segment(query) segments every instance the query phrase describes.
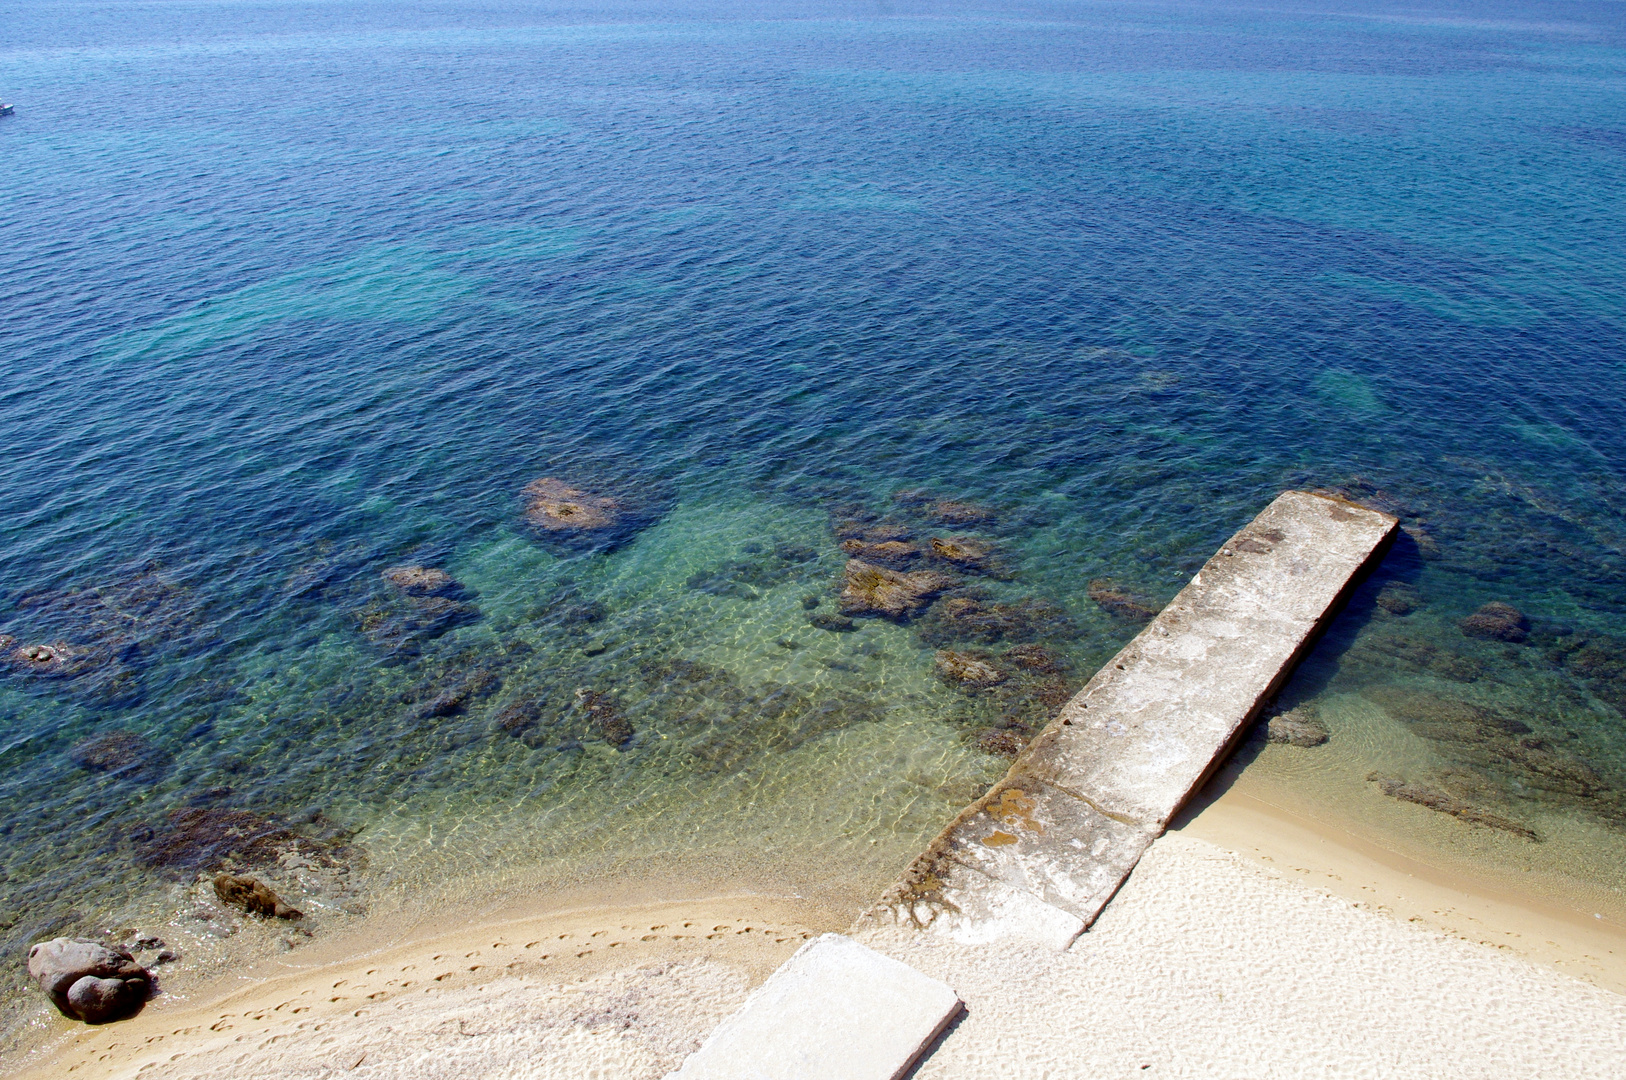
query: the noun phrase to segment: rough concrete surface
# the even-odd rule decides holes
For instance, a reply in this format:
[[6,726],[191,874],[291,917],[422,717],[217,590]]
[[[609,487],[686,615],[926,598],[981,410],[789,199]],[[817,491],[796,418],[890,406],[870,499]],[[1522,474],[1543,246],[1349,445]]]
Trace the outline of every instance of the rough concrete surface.
[[[1146,849],[1276,691],[1357,580],[1395,534],[1396,519],[1338,499],[1287,491],[1226,543],[1158,616],[1081,690],[1015,763],[1004,779],[949,826],[860,925],[918,925],[962,943],[1024,938],[1063,948],[1092,922]],[[1012,890],[1042,905],[1013,899]]]
[[905,1073],[921,1052],[961,1010],[959,998],[947,985],[840,935],[827,933],[803,946],[690,1056],[670,1080],[894,1080]]

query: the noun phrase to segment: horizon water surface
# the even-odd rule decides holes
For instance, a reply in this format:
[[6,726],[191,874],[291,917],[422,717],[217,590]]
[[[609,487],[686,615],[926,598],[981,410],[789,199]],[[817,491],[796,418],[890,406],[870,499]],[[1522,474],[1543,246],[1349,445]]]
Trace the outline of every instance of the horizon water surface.
[[[183,953],[169,986],[306,937],[237,923],[212,906],[206,875],[225,865],[266,874],[323,934],[373,914],[501,893],[673,876],[856,902],[880,889],[1050,715],[1231,534],[1285,487],[1328,488],[1401,516],[1406,534],[1281,699],[1330,734],[1325,746],[1250,745],[1245,771],[1396,849],[1626,914],[1626,98],[1626,19],[1612,3],[1251,5],[677,3],[396,5],[268,2],[24,3],[0,27],[5,246],[0,249],[0,423],[9,457],[1,489],[0,826],[0,952],[58,933],[159,932]],[[919,617],[832,629],[847,540],[917,544],[964,535],[994,549]],[[547,475],[644,504],[650,513],[615,544],[566,545],[525,525],[522,488]],[[939,648],[977,654],[1011,676],[995,687],[952,686],[936,671]],[[381,577],[401,564],[444,569],[461,588],[429,605]],[[46,1014],[9,962],[3,986],[8,1047]],[[1466,624],[1488,602],[1523,613]]]

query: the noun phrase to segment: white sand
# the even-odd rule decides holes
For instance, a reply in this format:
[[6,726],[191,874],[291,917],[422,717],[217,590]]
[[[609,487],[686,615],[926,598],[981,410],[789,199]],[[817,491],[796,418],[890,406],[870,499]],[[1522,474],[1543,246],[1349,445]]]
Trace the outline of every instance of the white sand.
[[[1626,997],[1509,953],[1369,910],[1188,834],[1172,833],[1156,843],[1093,930],[1068,952],[960,947],[897,931],[870,932],[862,940],[956,987],[968,1013],[917,1072],[920,1079],[1127,1077],[1618,1077],[1626,1074]],[[795,909],[759,898],[722,898],[674,905],[546,915],[450,933],[365,958],[277,976],[214,1002],[157,1002],[134,1021],[99,1030],[70,1029],[50,1060],[32,1062],[37,1075],[203,1078],[302,1077],[662,1078],[811,931],[781,917]]]

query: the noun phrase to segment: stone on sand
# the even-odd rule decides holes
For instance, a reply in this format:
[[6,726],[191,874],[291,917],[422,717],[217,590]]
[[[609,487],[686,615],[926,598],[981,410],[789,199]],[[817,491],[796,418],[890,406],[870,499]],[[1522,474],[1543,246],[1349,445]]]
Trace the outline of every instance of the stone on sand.
[[151,976],[127,951],[108,947],[99,943],[62,937],[36,944],[29,949],[28,972],[63,1015],[95,1024],[110,1022],[136,1012],[146,997]]

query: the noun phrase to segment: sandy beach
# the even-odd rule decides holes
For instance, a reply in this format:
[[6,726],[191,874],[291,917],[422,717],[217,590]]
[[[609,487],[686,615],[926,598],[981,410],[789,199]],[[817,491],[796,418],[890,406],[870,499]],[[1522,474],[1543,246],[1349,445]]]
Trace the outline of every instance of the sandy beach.
[[[1233,790],[1200,805],[1152,848],[1093,929],[1064,954],[1017,946],[965,947],[898,930],[868,931],[862,941],[954,986],[968,1010],[917,1071],[919,1078],[1120,1076],[1265,1077],[1318,1075],[1408,1077],[1617,1076],[1626,1058],[1626,935],[1618,922],[1454,878],[1299,817],[1253,794]],[[56,1040],[15,1066],[19,1076],[146,1077],[663,1077],[789,953],[842,915],[794,897],[739,895],[471,919],[358,951],[356,940],[318,943],[210,990],[156,1000],[134,1020],[97,1030],[58,1023]]]

